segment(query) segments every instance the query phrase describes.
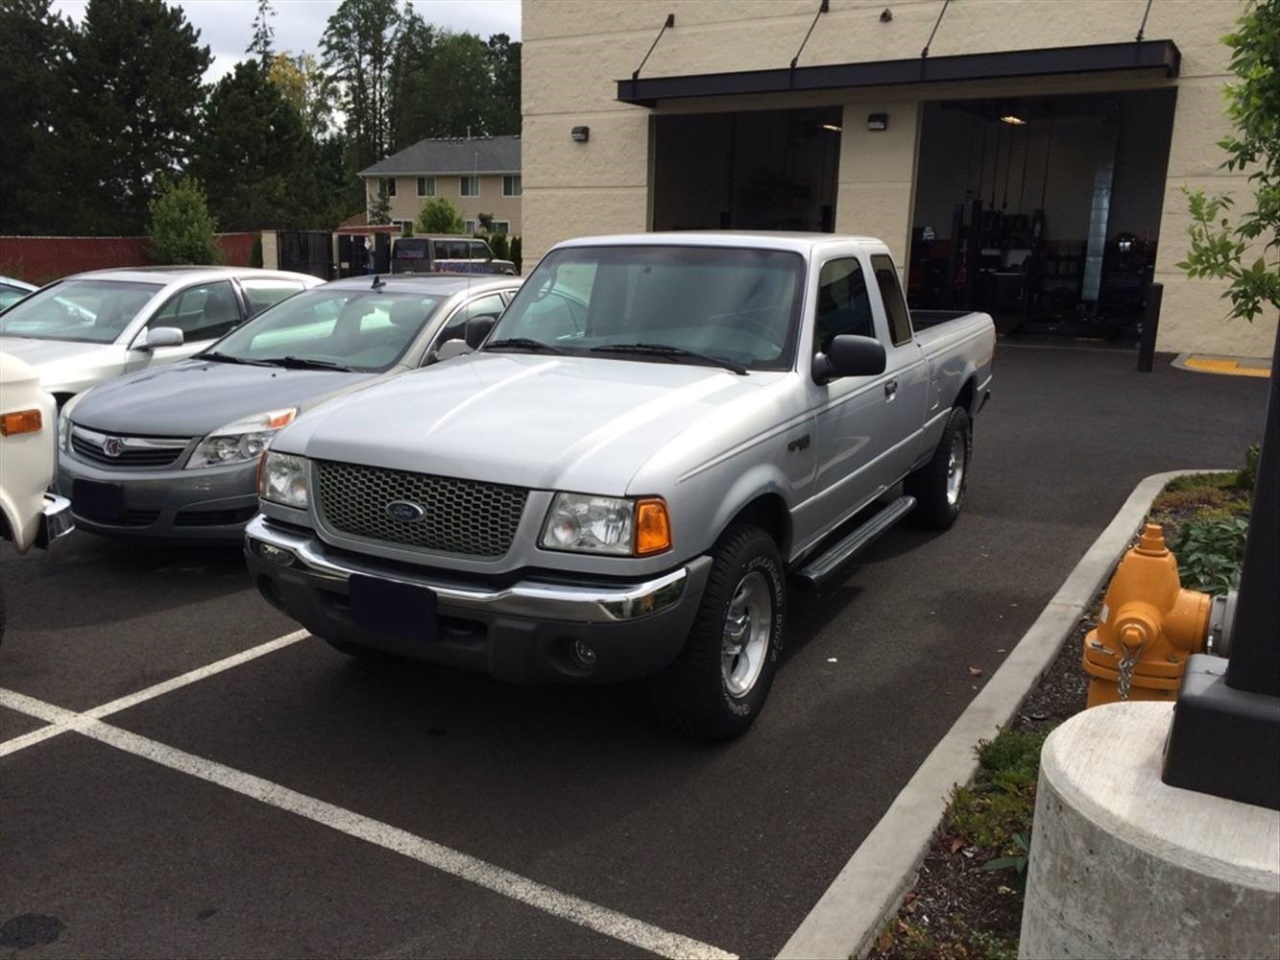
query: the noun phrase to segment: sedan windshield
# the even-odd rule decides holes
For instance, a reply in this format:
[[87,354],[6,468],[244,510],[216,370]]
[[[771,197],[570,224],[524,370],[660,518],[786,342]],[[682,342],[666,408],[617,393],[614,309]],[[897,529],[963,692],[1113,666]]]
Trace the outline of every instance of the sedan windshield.
[[790,369],[802,292],[803,258],[797,253],[769,250],[637,245],[633,246],[567,248],[549,254],[526,281],[483,347],[487,351],[585,353],[609,359],[720,365],[735,371]]
[[159,284],[98,278],[68,280],[48,286],[15,304],[0,315],[0,336],[107,344],[116,341],[142,309],[163,287]]
[[444,299],[419,293],[320,287],[292,296],[260,314],[213,345],[204,356],[215,361],[261,363],[300,368],[343,369],[376,372],[388,370],[408,351]]

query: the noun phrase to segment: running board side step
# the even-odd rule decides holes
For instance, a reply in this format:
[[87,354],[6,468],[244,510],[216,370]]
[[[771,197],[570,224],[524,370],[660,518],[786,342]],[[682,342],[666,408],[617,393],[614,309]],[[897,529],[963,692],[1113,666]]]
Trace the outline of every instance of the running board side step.
[[891,503],[799,571],[796,576],[802,582],[814,588],[824,583],[845,564],[895,524],[916,506],[916,498],[903,495]]

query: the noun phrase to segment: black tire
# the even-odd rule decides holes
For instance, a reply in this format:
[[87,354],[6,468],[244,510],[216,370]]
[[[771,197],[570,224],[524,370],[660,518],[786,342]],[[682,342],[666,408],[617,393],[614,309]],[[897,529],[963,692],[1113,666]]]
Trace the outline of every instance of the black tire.
[[969,416],[963,408],[957,407],[952,410],[931,460],[923,467],[909,475],[904,482],[904,492],[918,500],[913,516],[920,524],[933,529],[949,529],[960,514],[967,492],[968,470],[972,452],[972,431]]
[[[722,535],[713,550],[713,563],[694,624],[678,658],[654,678],[651,689],[655,711],[663,725],[691,738],[714,741],[728,741],[749,729],[763,707],[772,684],[783,643],[787,593],[783,562],[774,540],[761,528],[747,524],[734,524]],[[731,649],[729,622],[733,609],[745,639],[734,653]]]

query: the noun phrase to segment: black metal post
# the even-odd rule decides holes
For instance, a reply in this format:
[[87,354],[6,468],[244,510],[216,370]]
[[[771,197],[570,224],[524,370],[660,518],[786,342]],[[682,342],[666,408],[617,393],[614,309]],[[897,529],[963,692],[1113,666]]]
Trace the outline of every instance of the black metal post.
[[1165,752],[1162,779],[1168,785],[1280,810],[1280,592],[1276,591],[1280,567],[1280,385],[1280,330],[1276,332],[1267,409],[1234,621],[1229,661],[1201,655],[1190,658],[1177,702]]
[[1159,319],[1162,303],[1163,284],[1153,282],[1147,286],[1144,308],[1144,317],[1139,346],[1139,352],[1137,368],[1139,372],[1152,372]]

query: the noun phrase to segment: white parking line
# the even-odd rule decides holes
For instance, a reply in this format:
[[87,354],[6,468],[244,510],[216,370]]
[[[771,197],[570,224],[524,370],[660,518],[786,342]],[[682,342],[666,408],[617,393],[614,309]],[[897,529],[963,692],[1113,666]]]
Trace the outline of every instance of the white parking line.
[[[77,722],[80,718],[99,719],[232,668],[297,642],[311,635],[305,630],[299,630],[244,651],[80,713],[65,710],[11,691],[0,690],[0,704],[9,705],[7,698],[14,698],[25,706],[12,706],[16,710],[47,721],[52,725],[0,743],[0,758],[71,730],[80,729],[84,724]],[[61,719],[54,719],[54,712]]]
[[378,821],[216,762],[208,760],[100,721],[88,713],[76,713],[12,691],[0,689],[0,705],[52,723],[62,732],[73,731],[126,752],[198,778],[417,861],[435,869],[567,921],[666,958],[723,958],[735,960],[735,955],[562,892],[489,863]]

